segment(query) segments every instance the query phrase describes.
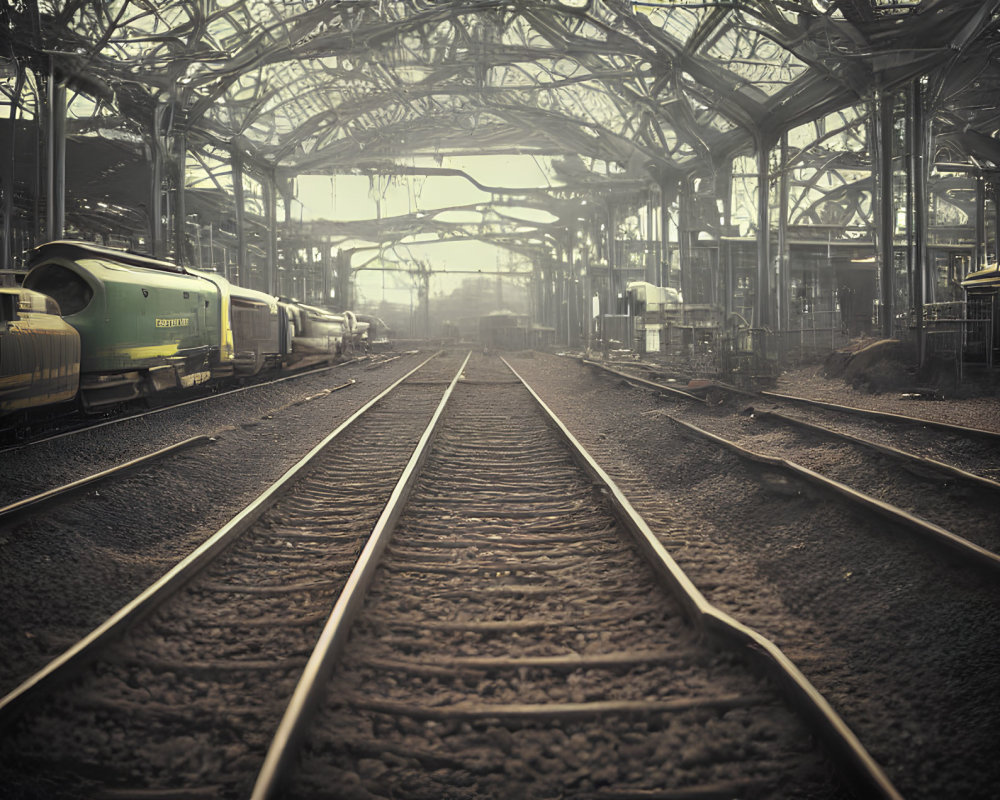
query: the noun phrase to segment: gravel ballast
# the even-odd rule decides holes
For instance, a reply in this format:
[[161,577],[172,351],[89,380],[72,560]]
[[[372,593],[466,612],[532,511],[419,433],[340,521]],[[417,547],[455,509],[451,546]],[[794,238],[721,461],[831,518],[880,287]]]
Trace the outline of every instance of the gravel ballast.
[[[846,511],[826,495],[762,466],[750,466],[713,445],[680,432],[666,415],[692,412],[689,407],[632,387],[620,378],[602,376],[568,358],[522,354],[511,361],[634,501],[675,558],[712,602],[775,641],[825,694],[907,798],[993,797],[1000,780],[1000,734],[996,725],[1000,703],[1000,594],[995,578],[951,561],[896,530]],[[965,406],[961,424],[987,427],[988,422]],[[979,399],[970,405],[992,410],[997,406]],[[803,395],[806,389],[785,385],[782,390]],[[851,393],[840,391],[840,403]]]
[[[5,476],[0,503],[6,504],[113,466],[193,436],[216,436],[217,442],[176,455],[108,485],[97,485],[49,513],[27,517],[0,529],[0,581],[4,588],[4,613],[0,618],[0,696],[7,692],[107,618],[221,527],[354,411],[429,355],[408,355],[377,368],[365,361],[222,397],[5,453]],[[323,395],[323,391],[354,379],[353,386]]]

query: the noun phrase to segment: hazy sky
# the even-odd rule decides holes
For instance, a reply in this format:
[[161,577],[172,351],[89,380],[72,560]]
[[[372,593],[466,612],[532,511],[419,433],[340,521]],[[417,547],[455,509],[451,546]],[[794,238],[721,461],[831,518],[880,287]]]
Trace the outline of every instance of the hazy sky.
[[[442,176],[305,176],[296,179],[296,195],[303,220],[329,220],[346,222],[432,211],[444,208],[490,203],[492,196],[462,177]],[[408,242],[385,250],[385,259],[404,263],[414,259],[424,260],[433,271],[464,270],[508,270],[522,259],[508,251],[483,242],[440,242],[435,239],[429,242]],[[555,182],[547,160],[524,156],[482,156],[410,162],[415,166],[445,167],[464,170],[483,185],[508,189],[547,187]],[[407,303],[412,282],[406,275],[363,271],[357,274],[357,292],[374,303],[384,297],[393,302]],[[431,294],[451,291],[462,279],[438,276],[432,279]],[[439,215],[438,220],[452,222],[477,222],[478,214],[462,211]],[[554,218],[550,215],[523,208],[516,214],[527,222],[548,222]],[[353,266],[357,267],[364,259],[356,255]],[[374,244],[357,240],[353,245]]]

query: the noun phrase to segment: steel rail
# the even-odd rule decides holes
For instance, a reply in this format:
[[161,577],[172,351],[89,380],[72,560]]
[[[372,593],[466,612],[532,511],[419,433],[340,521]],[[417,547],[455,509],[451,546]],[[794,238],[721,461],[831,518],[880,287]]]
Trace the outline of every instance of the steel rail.
[[931,541],[944,546],[976,564],[995,570],[1000,570],[1000,555],[975,544],[940,526],[796,463],[782,458],[757,453],[692,424],[667,415],[674,423],[733,452],[742,458],[785,470],[806,481],[846,498],[863,509],[925,536]]
[[333,441],[375,405],[435,357],[435,353],[363,405],[329,434],[236,516],[155,582],[91,632],[0,699],[0,731],[5,730],[34,699],[74,676],[78,670],[97,657],[100,648],[125,632],[175,593],[233,543],[263,515],[312,465],[313,460]]
[[759,417],[766,420],[776,420],[811,431],[838,438],[893,458],[903,463],[915,465],[945,473],[953,478],[974,484],[980,488],[1000,493],[1000,482],[959,468],[941,461],[909,452],[801,419],[773,411],[756,411]]
[[390,539],[421,468],[427,457],[434,434],[444,410],[471,356],[470,351],[446,389],[439,404],[411,456],[339,596],[295,689],[269,748],[251,794],[251,800],[263,800],[277,796],[314,713],[320,704],[329,678],[346,644],[351,625],[362,607],[368,590],[372,583],[382,555]]
[[[179,409],[224,397],[278,384],[308,376],[316,375],[361,361],[361,359],[354,359],[312,370],[306,370],[262,383],[238,387],[173,404],[77,428],[53,435],[3,448],[0,452],[9,452],[26,448],[109,426],[153,416],[165,412]],[[336,391],[348,387],[357,383],[353,378],[329,391]]]
[[808,398],[765,391],[760,391],[761,396],[848,413],[875,419],[919,425],[956,434],[991,440],[1000,441],[1000,432],[983,429],[966,427],[944,422],[889,412],[883,412],[832,403]]
[[113,477],[123,475],[188,448],[215,442],[215,437],[202,435],[190,438],[108,469],[15,502],[0,508],[0,527],[52,503],[61,501],[77,493],[90,486]]
[[750,660],[762,665],[785,693],[791,704],[811,722],[828,748],[838,760],[861,796],[889,800],[902,800],[902,796],[856,736],[823,696],[778,646],[758,632],[744,625],[710,603],[668,552],[619,487],[591,456],[564,424],[513,368],[507,364],[532,395],[569,446],[576,460],[593,479],[606,487],[611,504],[622,523],[629,529],[657,572],[662,576],[692,622],[702,630],[731,646],[741,648]]
[[628,380],[681,397],[688,400],[704,404],[707,404],[707,400],[684,390],[664,384],[657,383],[653,381],[635,376],[607,366],[599,362],[586,359],[580,359],[582,364],[595,367]]

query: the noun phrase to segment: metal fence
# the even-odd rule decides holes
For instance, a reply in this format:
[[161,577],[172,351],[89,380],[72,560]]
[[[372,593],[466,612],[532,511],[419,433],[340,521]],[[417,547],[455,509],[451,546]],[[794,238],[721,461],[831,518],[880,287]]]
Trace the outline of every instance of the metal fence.
[[798,319],[799,327],[785,330],[772,332],[771,337],[783,361],[787,363],[793,364],[823,356],[847,344],[849,340],[848,330],[842,322],[840,310],[816,311],[803,315]]
[[993,323],[991,305],[976,302],[953,301],[924,305],[924,334],[927,355],[954,363],[957,379],[962,380],[964,371],[963,366],[966,362],[980,362],[991,368],[993,364]]

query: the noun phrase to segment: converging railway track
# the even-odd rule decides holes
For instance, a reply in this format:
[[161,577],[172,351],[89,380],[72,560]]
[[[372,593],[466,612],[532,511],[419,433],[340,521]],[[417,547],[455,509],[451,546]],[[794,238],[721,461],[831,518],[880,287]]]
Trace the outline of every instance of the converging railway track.
[[[899,422],[895,435],[868,438],[825,424],[816,423],[777,411],[763,411],[741,419],[736,425],[725,426],[722,434],[729,445],[740,447],[746,457],[780,461],[824,478],[826,483],[893,524],[929,536],[929,540],[948,548],[953,557],[961,557],[995,570],[1000,569],[1000,532],[995,515],[1000,506],[1000,483],[984,474],[988,469],[972,472],[949,463],[876,440],[896,438],[919,446],[933,438],[920,423]],[[973,445],[982,443],[975,435]],[[962,459],[967,465],[971,458]]]
[[[200,396],[191,397],[191,391],[179,396],[159,395],[153,401],[141,401],[152,407],[139,411],[130,406],[107,410],[103,415],[90,417],[69,415],[44,421],[35,421],[28,427],[6,427],[0,431],[0,454],[71,437],[89,431],[133,422],[166,412],[218,401],[235,395],[269,389],[284,383],[331,374],[349,365],[364,361],[370,370],[399,357],[377,354],[353,358],[324,366],[309,368],[278,376],[269,374],[242,381],[243,385],[226,388],[222,384],[206,388]],[[351,385],[348,381],[335,386],[334,390]]]
[[[833,771],[850,776],[867,796],[898,796],[844,724],[773,646],[707,605],[599,468],[560,440],[555,424],[500,362],[480,359],[462,367],[452,358],[434,360],[336,434],[190,558],[68,654],[1,701],[3,781],[53,796],[162,797],[247,797],[296,796],[527,797],[566,791],[577,797],[830,797],[846,791]],[[747,658],[778,677],[784,695],[750,668]],[[829,745],[829,762],[807,743],[812,732]]]
[[[171,781],[199,796],[237,796],[256,770],[253,754],[265,745],[321,624],[432,412],[457,365],[448,359],[430,360],[418,374],[422,383],[399,382],[345,423],[262,497],[124,609],[0,702],[0,718],[5,722],[65,681],[75,681],[68,689],[51,696],[26,729],[6,732],[3,762],[21,764],[20,776],[3,775],[7,784],[46,795],[71,797],[99,793],[127,797]],[[54,761],[65,766],[57,776],[50,768]],[[427,381],[441,384],[437,391],[428,391]]]
[[[923,424],[899,422],[900,435],[884,420],[867,422],[868,432],[851,425],[855,438],[877,440],[878,447],[923,450],[922,460],[874,449],[826,432],[786,425],[760,411],[774,404],[742,396],[732,403],[697,403],[620,375],[606,375],[566,359],[538,355],[514,361],[613,475],[709,599],[777,641],[832,702],[908,798],[993,797],[997,780],[995,715],[1000,688],[995,665],[1000,662],[1000,594],[996,591],[996,494],[985,468],[991,447],[964,436],[935,451]],[[928,462],[927,457],[947,458],[960,452],[963,475]],[[845,485],[838,489],[814,474],[821,470]],[[804,417],[803,409],[785,407],[779,413]],[[866,496],[847,502],[850,488]],[[736,444],[754,453],[737,455]],[[827,416],[826,427],[842,427]],[[715,437],[677,423],[681,420]]]
[[403,354],[386,362],[366,361],[237,394],[228,395],[13,450],[4,455],[4,479],[0,488],[0,581],[4,586],[4,613],[0,617],[0,696],[49,661],[176,563],[301,458],[339,422],[430,355]]
[[854,436],[872,440],[928,458],[947,463],[969,472],[1000,481],[1000,463],[996,456],[1000,441],[1000,431],[979,429],[912,416],[876,412],[769,392],[761,392],[766,402],[760,405],[764,409],[773,408],[784,417],[820,425]]
[[[611,512],[603,488],[575,463],[528,392],[496,362],[466,371],[468,379],[457,388],[434,447],[412,492],[349,643],[325,693],[328,699],[314,724],[297,731],[305,750],[302,767],[290,767],[288,797],[313,797],[329,785],[374,784],[383,796],[436,797],[821,796],[832,779],[813,754],[800,748],[800,728],[767,685],[752,675],[742,661],[705,644],[685,621],[685,606],[671,595]],[[256,795],[263,798],[279,778],[266,772]],[[303,701],[294,710],[307,714],[313,704]]]
[[[684,391],[638,377],[639,384],[656,390],[669,390],[669,400],[689,400],[690,410],[681,406],[665,415],[674,423],[752,461],[768,465],[840,495],[865,513],[877,514],[893,525],[926,536],[928,540],[948,548],[952,555],[1000,571],[1000,530],[996,523],[996,512],[1000,505],[1000,483],[995,479],[1000,432],[969,428],[896,414],[884,414],[766,392],[754,406],[742,394],[737,398],[740,412],[734,415],[732,404],[711,414],[700,397],[686,397]],[[607,369],[612,374],[628,378],[633,370]],[[792,406],[791,413],[782,406]]]

